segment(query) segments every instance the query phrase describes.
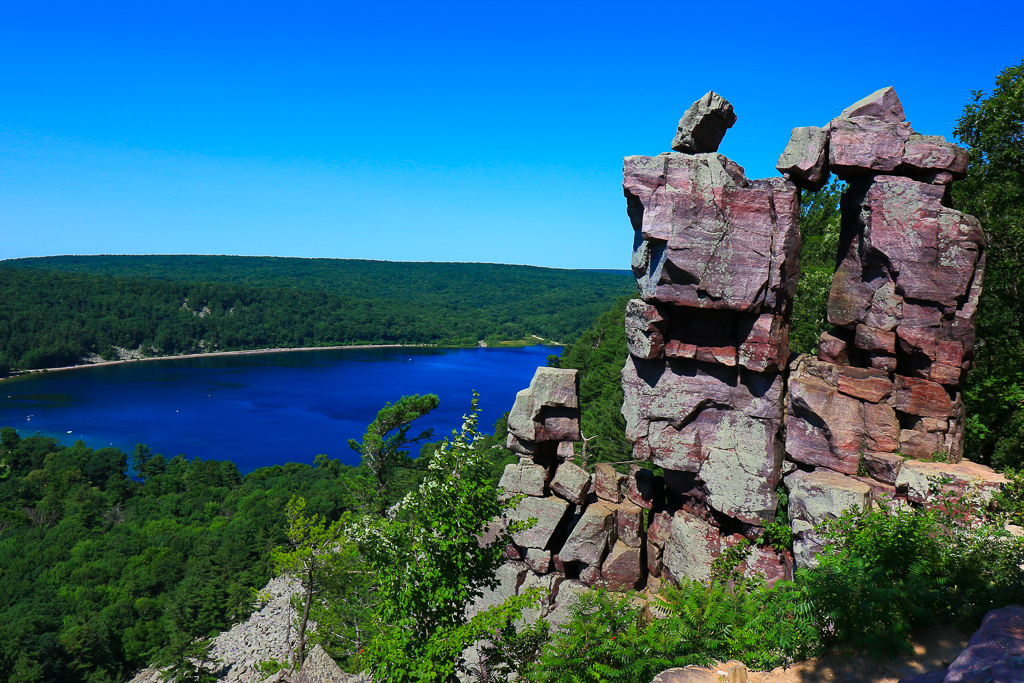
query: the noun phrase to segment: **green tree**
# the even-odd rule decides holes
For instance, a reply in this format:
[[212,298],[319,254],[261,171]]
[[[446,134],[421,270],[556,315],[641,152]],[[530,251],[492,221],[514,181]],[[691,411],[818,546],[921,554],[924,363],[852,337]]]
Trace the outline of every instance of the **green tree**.
[[375,636],[365,649],[364,662],[378,679],[397,683],[453,680],[465,648],[500,627],[526,603],[518,599],[467,620],[466,609],[484,590],[496,586],[495,572],[500,565],[507,538],[504,534],[492,534],[490,542],[482,543],[489,523],[502,511],[492,484],[487,481],[489,451],[474,447],[477,440],[477,398],[474,393],[471,410],[460,430],[444,441],[431,458],[426,475],[417,490],[406,495],[383,519],[364,518],[362,524],[354,525],[352,534],[377,578],[380,603],[374,616]]
[[433,394],[404,396],[395,404],[387,403],[368,427],[361,442],[352,439],[348,441],[349,446],[362,456],[362,463],[373,475],[374,497],[380,512],[384,511],[387,501],[386,492],[396,469],[411,467],[409,452],[405,448],[433,437],[433,429],[426,429],[414,437],[409,434],[413,422],[434,410],[439,404],[439,398]]
[[791,350],[798,353],[816,353],[820,334],[828,328],[826,316],[827,302],[833,276],[837,263],[840,228],[839,200],[846,184],[842,182],[834,179],[825,187],[815,192],[801,191],[800,226],[802,239],[800,273],[792,311],[790,341]]
[[970,375],[965,397],[967,401],[969,450],[997,467],[1020,467],[1024,461],[1024,295],[1024,63],[1006,68],[997,77],[995,90],[989,95],[975,90],[973,101],[967,104],[954,132],[957,138],[971,150],[967,177],[954,185],[956,208],[979,217],[987,236],[984,288],[978,316],[975,368]]
[[297,627],[298,639],[293,667],[297,670],[302,666],[305,656],[307,628],[315,600],[323,591],[323,586],[329,575],[335,571],[334,561],[343,540],[343,528],[341,523],[328,524],[326,520],[317,514],[306,515],[306,501],[301,497],[294,497],[288,503],[286,509],[288,547],[277,547],[272,553],[272,561],[278,574],[294,578],[302,587],[299,622]]

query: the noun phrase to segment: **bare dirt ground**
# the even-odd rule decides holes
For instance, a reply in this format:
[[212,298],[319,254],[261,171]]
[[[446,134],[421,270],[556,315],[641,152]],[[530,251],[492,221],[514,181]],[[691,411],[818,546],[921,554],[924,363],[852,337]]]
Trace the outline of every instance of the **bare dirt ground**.
[[870,654],[858,652],[839,652],[827,654],[819,658],[799,663],[787,669],[777,669],[770,672],[750,672],[747,679],[751,683],[896,683],[902,678],[945,668],[955,659],[965,647],[970,636],[951,626],[940,625],[920,632],[912,639],[913,653],[894,658],[874,658]]

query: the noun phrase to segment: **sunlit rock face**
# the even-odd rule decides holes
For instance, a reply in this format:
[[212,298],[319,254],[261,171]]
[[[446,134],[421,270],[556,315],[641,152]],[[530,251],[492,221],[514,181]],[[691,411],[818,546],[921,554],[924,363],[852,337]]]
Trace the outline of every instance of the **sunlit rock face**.
[[[984,499],[1002,484],[1000,475],[962,459],[964,411],[960,391],[974,351],[974,324],[984,271],[984,238],[978,220],[951,207],[950,184],[967,171],[966,151],[940,138],[913,132],[894,89],[886,87],[851,105],[826,125],[795,127],[777,165],[782,177],[749,180],[740,166],[716,150],[737,117],[728,101],[712,91],[693,104],[681,118],[671,152],[623,159],[623,187],[633,238],[632,266],[639,292],[624,314],[628,356],[621,372],[627,437],[633,445],[634,463],[618,468],[584,461],[576,371],[542,368],[516,400],[509,417],[509,448],[521,457],[501,478],[502,495],[518,502],[505,518],[513,527],[506,592],[519,593],[537,584],[549,588],[549,598],[538,613],[563,614],[586,586],[602,585],[614,590],[644,588],[649,580],[707,579],[721,554],[763,537],[766,526],[781,516],[780,495],[786,494],[793,549],[752,544],[738,569],[775,581],[791,577],[794,567],[813,564],[823,542],[816,527],[854,507],[928,504],[928,477],[947,476],[952,490],[979,485]],[[828,301],[829,331],[821,336],[817,357],[790,355],[790,317],[800,268],[799,191],[821,189],[834,174],[849,183],[841,204],[841,244]]]

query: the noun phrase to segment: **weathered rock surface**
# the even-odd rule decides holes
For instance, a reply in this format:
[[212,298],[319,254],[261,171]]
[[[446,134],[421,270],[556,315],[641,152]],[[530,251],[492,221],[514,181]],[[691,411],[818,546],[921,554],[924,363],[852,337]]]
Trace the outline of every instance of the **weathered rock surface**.
[[828,154],[829,130],[813,126],[793,128],[790,140],[778,161],[776,169],[800,188],[815,191],[824,186],[828,179]]
[[814,528],[826,520],[838,518],[849,509],[865,511],[872,503],[872,488],[866,484],[832,471],[821,469],[813,472],[795,471],[784,479],[788,491],[790,504],[789,510],[794,534],[794,557],[798,566],[810,566],[814,564],[814,555],[821,551],[822,543]]
[[503,490],[503,497],[507,498],[519,494],[537,497],[543,497],[545,493],[546,470],[541,466],[533,464],[515,463],[506,466],[498,486]]
[[512,536],[513,540],[517,545],[528,548],[546,549],[553,535],[565,517],[571,505],[566,501],[557,497],[551,496],[545,498],[525,497],[518,504],[515,509],[508,512],[506,516],[509,521],[526,523],[532,519],[536,519],[535,523],[527,529],[513,532]]
[[595,466],[595,471],[594,492],[599,499],[613,503],[620,503],[623,499],[623,495],[622,490],[625,479],[623,475],[616,471],[612,465],[607,463],[600,463]]
[[736,116],[730,103],[714,91],[710,91],[691,105],[679,122],[671,147],[674,151],[688,153],[716,152],[726,132],[736,122]]
[[615,515],[613,511],[601,503],[595,503],[588,506],[573,529],[559,553],[560,559],[564,562],[578,561],[588,565],[600,567],[605,554],[615,541]]
[[904,489],[908,500],[917,503],[926,503],[933,482],[949,481],[937,487],[944,492],[956,492],[973,490],[984,503],[990,501],[993,495],[1005,485],[1005,476],[983,465],[967,461],[955,463],[924,462],[907,460],[900,469],[899,474],[895,482],[897,489]]
[[555,476],[550,485],[553,492],[571,502],[578,505],[584,503],[591,484],[590,475],[584,470],[571,462],[563,462],[558,466]]

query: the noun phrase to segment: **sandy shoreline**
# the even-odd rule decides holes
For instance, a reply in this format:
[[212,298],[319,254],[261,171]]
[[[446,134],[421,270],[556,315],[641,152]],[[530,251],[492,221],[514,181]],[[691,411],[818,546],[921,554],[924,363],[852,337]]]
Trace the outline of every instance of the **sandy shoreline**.
[[402,348],[449,348],[427,344],[377,344],[375,345],[349,345],[310,347],[275,348],[229,351],[219,351],[190,354],[136,358],[120,360],[104,361],[52,368],[23,370],[0,379],[0,381],[30,374],[46,372],[48,373],[109,365],[134,363],[151,361],[209,357],[218,356],[236,356],[298,351],[344,350],[359,349]]

